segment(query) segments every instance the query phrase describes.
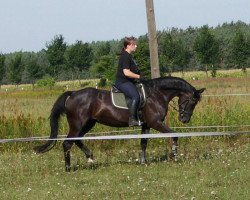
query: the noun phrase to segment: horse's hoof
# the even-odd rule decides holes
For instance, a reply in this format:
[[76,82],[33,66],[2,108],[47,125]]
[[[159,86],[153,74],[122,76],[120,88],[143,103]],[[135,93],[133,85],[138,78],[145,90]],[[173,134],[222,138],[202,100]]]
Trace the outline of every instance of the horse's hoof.
[[76,171],[80,169],[80,165],[78,164],[73,167],[73,171]]
[[87,164],[88,163],[90,164],[95,163],[95,160],[91,158],[88,158]]
[[177,154],[172,152],[172,154],[171,152],[169,156],[170,160],[177,161]]
[[146,165],[146,161],[140,161],[141,166],[142,165]]
[[141,158],[139,162],[141,165],[146,165],[147,163],[146,159],[145,158]]
[[65,169],[66,172],[70,172],[71,171],[71,167],[70,166],[66,166]]
[[139,153],[139,159],[140,157],[139,162],[141,165],[145,165],[147,162],[145,157],[145,153],[144,155],[141,151],[141,153]]

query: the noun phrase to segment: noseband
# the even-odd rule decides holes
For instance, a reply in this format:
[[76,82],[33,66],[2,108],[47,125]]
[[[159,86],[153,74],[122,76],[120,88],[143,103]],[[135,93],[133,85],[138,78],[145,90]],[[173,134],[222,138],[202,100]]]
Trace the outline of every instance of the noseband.
[[[191,102],[197,102],[197,99],[193,98],[195,97],[191,97],[186,99],[178,106],[182,108],[180,109],[175,108],[177,107],[175,102],[173,100],[171,101],[175,104],[174,106],[170,104],[169,105],[175,110],[180,113],[181,117],[182,116],[185,114],[190,114],[188,115],[192,114],[192,112],[186,111],[186,109],[187,105]],[[185,105],[183,108],[182,105],[185,104]]]

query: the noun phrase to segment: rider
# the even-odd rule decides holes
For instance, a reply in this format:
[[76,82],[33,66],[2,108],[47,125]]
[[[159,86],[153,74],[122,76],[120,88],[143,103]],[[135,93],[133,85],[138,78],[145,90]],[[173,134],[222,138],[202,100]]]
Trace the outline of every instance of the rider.
[[137,111],[140,98],[136,87],[135,84],[136,79],[140,79],[140,73],[138,67],[133,59],[131,53],[135,51],[137,47],[136,42],[136,38],[132,37],[125,37],[123,44],[123,47],[120,55],[116,77],[116,82],[115,84],[117,88],[125,94],[125,96],[130,98],[131,99],[131,103],[129,106],[129,126],[138,126],[140,125],[137,119]]

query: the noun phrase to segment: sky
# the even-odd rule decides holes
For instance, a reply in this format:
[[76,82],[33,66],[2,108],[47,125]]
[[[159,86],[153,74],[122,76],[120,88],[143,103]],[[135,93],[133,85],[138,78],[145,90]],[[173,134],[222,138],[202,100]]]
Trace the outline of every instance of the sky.
[[[36,52],[46,48],[46,43],[50,42],[56,35],[62,34],[67,44],[72,44],[79,40],[84,42],[101,41],[106,41],[114,39],[121,39],[127,36],[133,36],[138,37],[147,33],[147,24],[145,0],[22,0],[0,0],[0,53],[9,53],[17,51],[32,51]],[[250,23],[250,0],[154,0],[154,8],[156,24],[156,29],[162,31],[173,27],[185,29],[190,26],[195,27],[200,27],[204,25],[208,25],[214,27],[225,22],[229,23],[232,21],[236,22],[240,20],[248,24]]]

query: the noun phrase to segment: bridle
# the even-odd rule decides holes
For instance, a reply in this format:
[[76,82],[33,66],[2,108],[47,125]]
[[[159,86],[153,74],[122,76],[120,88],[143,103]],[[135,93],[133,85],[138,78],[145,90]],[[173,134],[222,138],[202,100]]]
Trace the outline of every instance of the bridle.
[[[177,103],[172,100],[171,100],[175,105],[168,104],[172,107],[172,108],[178,112],[179,112],[179,114],[183,116],[185,114],[190,114],[188,115],[192,114],[192,112],[186,111],[186,109],[187,105],[191,102],[194,102],[195,103],[199,101],[197,99],[193,97],[190,97],[186,99],[179,105],[177,105],[175,104]],[[183,106],[181,105],[186,104]],[[179,108],[177,108],[175,107],[179,107]],[[179,109],[180,107],[182,108],[180,109]]]

